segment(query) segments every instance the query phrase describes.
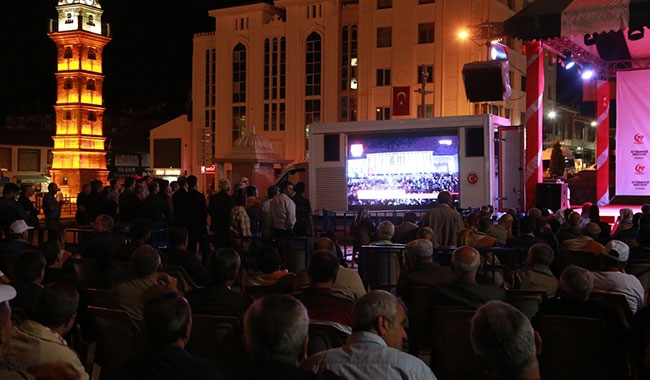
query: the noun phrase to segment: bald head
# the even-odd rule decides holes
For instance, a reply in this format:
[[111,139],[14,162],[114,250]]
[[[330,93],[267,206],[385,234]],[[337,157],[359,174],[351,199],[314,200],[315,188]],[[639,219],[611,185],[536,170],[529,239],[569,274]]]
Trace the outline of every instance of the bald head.
[[511,227],[513,225],[514,219],[511,214],[505,214],[499,218],[498,223],[507,227]]
[[466,246],[457,249],[453,252],[451,261],[455,272],[462,276],[470,276],[474,277],[479,268],[480,264],[480,255],[478,251],[472,247]]
[[314,251],[321,250],[327,250],[331,252],[336,254],[337,252],[335,243],[330,239],[326,237],[321,237],[315,240],[313,245]]
[[581,216],[580,214],[576,212],[571,212],[573,213],[569,214],[567,221],[567,224],[572,227],[579,227],[581,222]]

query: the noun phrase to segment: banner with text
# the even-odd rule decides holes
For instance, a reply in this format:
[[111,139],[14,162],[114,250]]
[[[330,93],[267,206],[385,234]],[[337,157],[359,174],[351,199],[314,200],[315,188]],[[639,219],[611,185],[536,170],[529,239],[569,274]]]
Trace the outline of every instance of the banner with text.
[[617,71],[617,113],[616,136],[616,195],[641,196],[650,196],[650,158],[649,154],[650,146],[650,102],[650,70],[639,70],[635,71]]

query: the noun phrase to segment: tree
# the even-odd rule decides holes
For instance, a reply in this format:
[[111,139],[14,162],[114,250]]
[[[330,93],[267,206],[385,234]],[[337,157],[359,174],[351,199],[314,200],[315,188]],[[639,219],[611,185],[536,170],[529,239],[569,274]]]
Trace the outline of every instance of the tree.
[[552,146],[552,148],[549,166],[551,174],[551,176],[556,177],[564,175],[565,162],[560,142],[557,140],[555,140]]

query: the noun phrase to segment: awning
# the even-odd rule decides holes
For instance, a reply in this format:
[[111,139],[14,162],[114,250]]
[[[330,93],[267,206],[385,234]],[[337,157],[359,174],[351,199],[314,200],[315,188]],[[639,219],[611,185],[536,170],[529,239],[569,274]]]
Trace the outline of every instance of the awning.
[[545,41],[557,50],[566,49],[578,54],[577,58],[598,63],[603,66],[609,62],[622,61],[631,61],[650,58],[650,0],[537,0],[504,22],[504,34],[527,41],[534,40]]
[[40,175],[16,175],[12,177],[15,178],[16,182],[20,184],[35,183],[49,183],[51,180],[51,178],[46,176]]

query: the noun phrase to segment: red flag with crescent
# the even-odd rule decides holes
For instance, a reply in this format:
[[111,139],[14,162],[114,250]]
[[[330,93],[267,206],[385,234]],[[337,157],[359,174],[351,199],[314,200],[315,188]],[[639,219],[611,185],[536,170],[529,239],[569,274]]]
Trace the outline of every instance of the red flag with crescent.
[[393,104],[392,115],[399,116],[410,115],[410,101],[409,103],[410,95],[410,86],[405,86],[401,87],[393,87]]

